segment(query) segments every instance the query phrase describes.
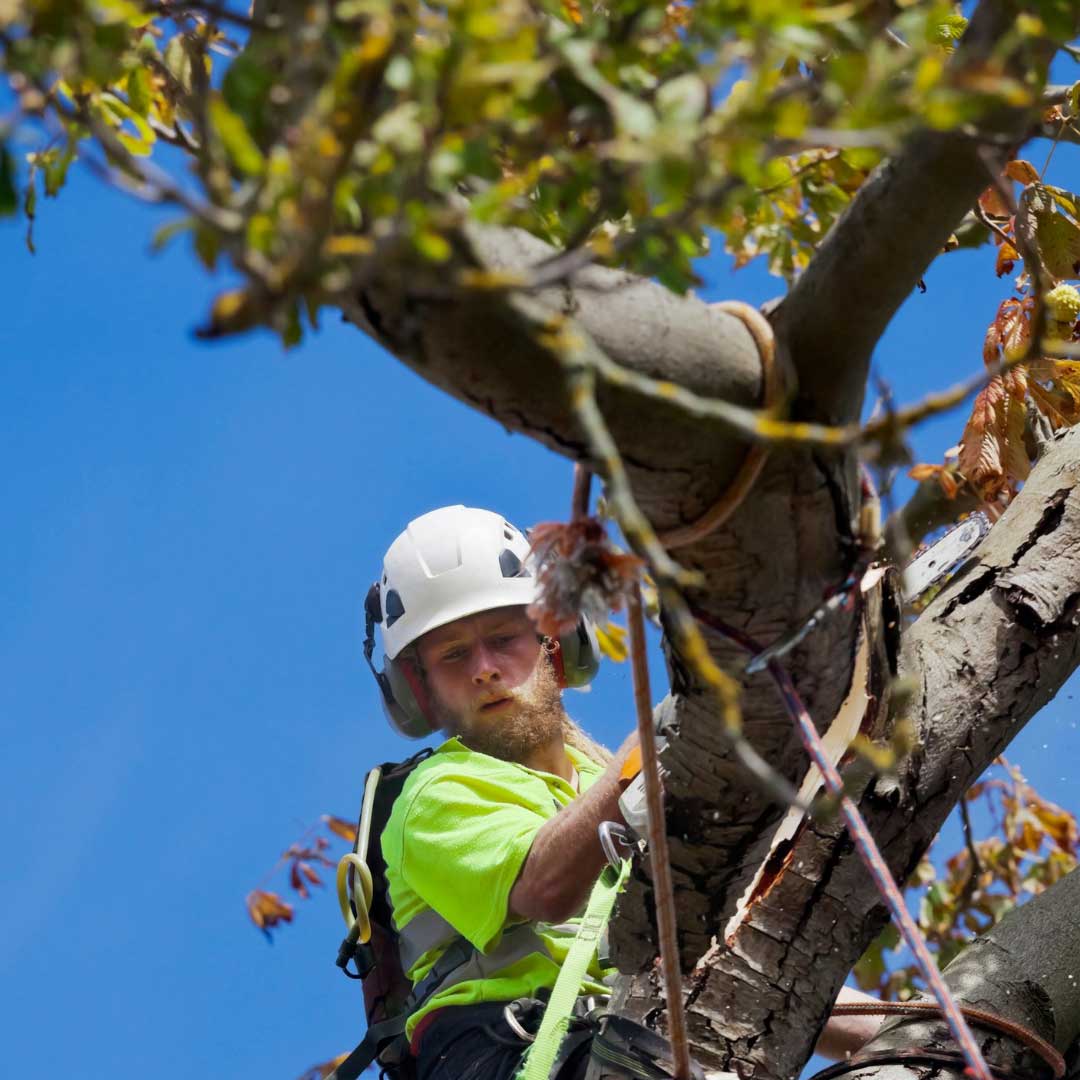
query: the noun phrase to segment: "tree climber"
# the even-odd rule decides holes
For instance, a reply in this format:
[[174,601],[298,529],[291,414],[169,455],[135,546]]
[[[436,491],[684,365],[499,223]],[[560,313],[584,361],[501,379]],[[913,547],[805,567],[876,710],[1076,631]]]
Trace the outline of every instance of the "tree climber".
[[[557,641],[539,637],[525,609],[536,599],[526,536],[494,512],[452,505],[413,520],[387,550],[382,573],[368,595],[368,660],[374,644],[370,621],[380,624],[385,652],[384,669],[376,672],[387,716],[398,733],[416,738],[441,730],[446,740],[412,771],[394,804],[380,839],[402,966],[420,993],[404,1026],[420,1080],[508,1080],[516,1074],[538,1028],[545,1004],[578,930],[579,916],[606,862],[597,831],[604,821],[622,822],[617,800],[634,774],[636,733],[627,738],[613,756],[598,746],[569,719],[561,701],[562,689],[587,685],[599,665],[595,635],[586,619]],[[609,992],[605,979],[612,973],[594,954],[579,989],[578,1005],[551,1076],[564,1080],[583,1078],[596,1026],[586,1016]],[[835,1057],[858,1048],[877,1028],[876,1018],[850,1016],[830,1019],[818,1049]],[[662,1042],[648,1030],[630,1024],[624,1072],[605,1058],[604,1076],[665,1076],[648,1068]]]

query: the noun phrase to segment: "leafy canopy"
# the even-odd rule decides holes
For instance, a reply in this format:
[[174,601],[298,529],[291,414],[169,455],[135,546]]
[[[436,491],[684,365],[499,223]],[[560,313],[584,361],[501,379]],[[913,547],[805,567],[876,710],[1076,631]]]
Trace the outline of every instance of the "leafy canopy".
[[242,284],[218,299],[205,331],[217,334],[269,323],[289,345],[301,336],[301,311],[313,315],[372,276],[398,268],[445,289],[507,285],[474,264],[464,227],[470,223],[519,226],[555,245],[657,277],[679,291],[694,283],[693,261],[719,232],[739,262],[761,255],[778,275],[795,276],[877,160],[916,126],[951,129],[1007,106],[1032,106],[1041,92],[1036,77],[1012,74],[1005,57],[1070,33],[1070,0],[1040,0],[977,64],[949,64],[966,21],[950,3],[754,0],[581,3],[577,0],[450,0],[441,4],[383,0],[257,0],[249,17],[214,3],[119,0],[0,0],[0,57],[20,107],[0,130],[0,212],[36,213],[37,190],[55,196],[75,158],[83,158],[141,196],[182,206],[186,216],[161,231],[158,241],[191,229],[198,255],[209,267],[227,259]]

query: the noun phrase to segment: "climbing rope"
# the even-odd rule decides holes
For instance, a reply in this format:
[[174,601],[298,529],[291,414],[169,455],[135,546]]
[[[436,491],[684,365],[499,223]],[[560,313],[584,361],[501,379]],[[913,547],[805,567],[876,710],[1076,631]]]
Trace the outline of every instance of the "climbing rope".
[[[737,472],[719,500],[698,519],[690,524],[673,528],[657,535],[661,544],[669,549],[693,543],[712,533],[731,516],[741,504],[761,472],[769,452],[769,445],[763,441],[750,446]],[[744,324],[754,340],[762,366],[763,397],[762,408],[768,410],[778,405],[785,394],[785,383],[782,370],[776,359],[775,339],[771,325],[765,316],[751,305],[738,301],[724,301],[713,306],[739,319]]]
[[674,893],[662,800],[646,653],[643,609],[639,584],[635,583],[627,594],[628,621],[634,696],[647,810],[648,848],[653,880],[663,984],[667,1008],[669,1040],[672,1048],[675,1080],[690,1080],[691,1070],[682,992],[682,984],[677,939]]

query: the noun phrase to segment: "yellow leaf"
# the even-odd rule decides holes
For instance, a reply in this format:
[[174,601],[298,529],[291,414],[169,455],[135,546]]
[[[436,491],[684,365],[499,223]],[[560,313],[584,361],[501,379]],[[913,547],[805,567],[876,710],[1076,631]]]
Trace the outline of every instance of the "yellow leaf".
[[601,652],[610,659],[616,662],[623,662],[628,658],[627,633],[625,628],[609,620],[604,626],[595,627],[598,642]]
[[336,235],[327,238],[323,246],[323,252],[327,257],[341,256],[345,257],[370,255],[374,250],[376,245],[369,237],[357,235]]
[[255,176],[262,175],[265,170],[265,160],[263,154],[248,131],[241,117],[230,109],[220,94],[215,93],[210,99],[208,112],[210,124],[219,138],[224,149],[229,158],[237,168],[248,175]]

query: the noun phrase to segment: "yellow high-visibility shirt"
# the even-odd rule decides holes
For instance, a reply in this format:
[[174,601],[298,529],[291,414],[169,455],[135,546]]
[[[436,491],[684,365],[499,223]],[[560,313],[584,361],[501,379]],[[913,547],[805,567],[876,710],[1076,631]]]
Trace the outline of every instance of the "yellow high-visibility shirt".
[[[401,929],[427,908],[433,908],[479,951],[489,953],[497,947],[506,928],[522,921],[508,917],[509,896],[538,829],[577,795],[567,780],[470,750],[456,738],[450,738],[414,770],[396,801],[381,840],[396,925]],[[555,928],[542,923],[532,924],[547,947],[483,978],[460,982],[434,995],[410,1019],[405,1030],[409,1038],[422,1017],[438,1008],[535,996],[540,989],[551,989],[575,935],[577,919]],[[580,777],[579,787],[584,792],[601,774],[602,768],[569,746],[565,748]],[[415,984],[425,977],[446,946],[426,951],[407,973]],[[593,958],[581,994],[608,993],[601,981],[608,972]]]

